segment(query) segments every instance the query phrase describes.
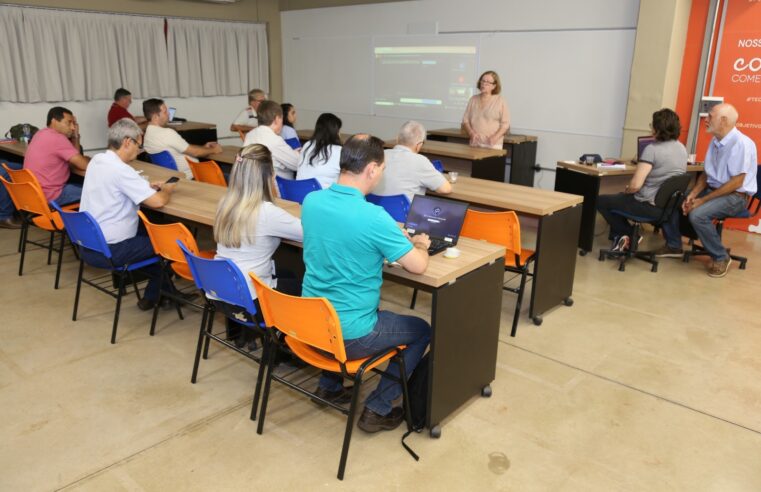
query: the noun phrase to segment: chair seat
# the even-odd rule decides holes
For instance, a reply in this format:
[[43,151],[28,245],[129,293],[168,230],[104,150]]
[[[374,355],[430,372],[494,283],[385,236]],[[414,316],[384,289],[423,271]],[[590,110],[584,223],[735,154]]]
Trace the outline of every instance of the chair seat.
[[521,267],[525,265],[531,258],[535,254],[534,250],[522,249],[520,255],[520,264],[516,266],[515,259],[515,253],[508,249],[505,256],[505,267]]
[[48,218],[42,215],[39,215],[31,219],[34,225],[40,228],[49,231],[59,230],[57,231],[64,230],[64,226],[59,214],[56,212],[52,212],[51,215],[52,219],[52,223]]
[[637,216],[633,214],[619,210],[611,210],[611,214],[612,213],[633,221],[643,223],[654,223],[658,221],[658,219],[650,217]]
[[[340,364],[334,358],[327,356],[308,345],[292,337],[285,336],[285,341],[294,354],[310,365],[321,369],[339,373],[341,372]],[[361,358],[362,359],[347,360],[345,365],[346,369],[349,374],[355,374],[363,363],[371,357]],[[380,359],[367,367],[366,370],[374,368],[393,357],[397,352],[390,352]],[[406,345],[401,345],[396,348],[401,351],[406,348]]]
[[[172,270],[179,276],[184,279],[191,281],[194,280],[188,264],[184,262],[173,262],[171,265]],[[200,251],[198,256],[202,258],[209,259],[214,259],[217,251],[211,250],[206,251]]]
[[124,266],[117,266],[113,268],[109,268],[98,266],[95,268],[100,268],[108,270],[119,271],[133,271],[158,262],[160,257],[155,256],[129,265],[125,268]]

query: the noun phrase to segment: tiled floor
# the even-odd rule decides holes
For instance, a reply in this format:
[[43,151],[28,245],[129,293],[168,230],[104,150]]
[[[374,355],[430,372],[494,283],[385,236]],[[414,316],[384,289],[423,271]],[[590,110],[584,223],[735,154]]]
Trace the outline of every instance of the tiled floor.
[[[335,480],[344,419],[274,385],[264,436],[248,418],[256,366],[234,354],[213,348],[210,359],[202,362],[198,384],[188,382],[200,316],[192,312],[181,322],[173,312],[162,312],[156,337],[148,337],[150,314],[137,311],[132,297],[124,304],[117,345],[108,344],[114,303],[93,289],[83,289],[79,322],[70,321],[76,263],[70,250],[66,252],[61,290],[53,291],[54,266],[46,266],[42,251],[29,253],[24,277],[17,277],[16,232],[0,230],[0,270],[4,311],[0,333],[0,490],[23,491],[65,488],[83,490],[475,490],[556,491],[666,490],[761,491],[761,275],[761,237],[729,231],[725,235],[736,251],[751,257],[746,271],[733,268],[725,279],[709,279],[701,261],[664,260],[656,275],[644,264],[633,263],[621,274],[612,262],[599,263],[595,254],[578,258],[573,308],[558,307],[536,328],[523,316],[516,339],[508,336],[515,297],[505,293],[498,363],[493,398],[476,398],[445,423],[441,440],[432,440],[425,433],[409,438],[422,461],[414,462],[400,445],[401,430],[374,436],[355,431],[345,481]],[[405,312],[411,289],[389,284],[383,290],[383,307]],[[425,317],[431,297],[422,294],[416,313]]]

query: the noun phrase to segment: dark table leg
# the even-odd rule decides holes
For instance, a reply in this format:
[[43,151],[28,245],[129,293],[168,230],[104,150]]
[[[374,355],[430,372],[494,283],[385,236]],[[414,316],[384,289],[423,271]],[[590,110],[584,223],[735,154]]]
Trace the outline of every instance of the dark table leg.
[[427,426],[434,437],[438,437],[442,421],[474,396],[491,394],[490,383],[495,379],[497,350],[499,335],[504,267],[503,262],[497,261],[467,274],[452,283],[434,291],[432,307],[432,331],[429,382]]
[[533,187],[534,182],[536,159],[537,141],[529,141],[510,145],[511,149],[511,171],[509,179],[509,183]]
[[592,176],[579,172],[572,171],[558,167],[556,171],[555,191],[569,193],[583,196],[584,198],[581,220],[581,230],[579,236],[578,246],[582,252],[583,255],[592,250],[593,246],[595,230],[597,199],[599,195],[600,185],[600,178],[596,176]]
[[582,211],[582,207],[577,205],[540,218],[537,239],[535,267],[531,295],[530,316],[537,325],[542,323],[542,314],[552,308],[560,304],[571,305],[576,261],[576,252]]
[[506,167],[505,156],[500,157],[495,157],[477,160],[472,160],[471,177],[476,178],[484,179],[501,182],[506,182]]

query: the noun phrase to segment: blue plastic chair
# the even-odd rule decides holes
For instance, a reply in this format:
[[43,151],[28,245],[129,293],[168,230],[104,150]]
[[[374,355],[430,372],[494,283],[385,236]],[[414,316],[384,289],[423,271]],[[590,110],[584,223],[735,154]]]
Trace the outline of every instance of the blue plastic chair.
[[409,201],[405,195],[400,195],[382,196],[371,194],[367,194],[366,199],[367,201],[379,206],[383,207],[396,222],[404,223],[406,220],[410,205]]
[[277,176],[276,179],[281,198],[285,200],[293,201],[301,204],[306,196],[313,191],[318,191],[322,189],[317,179],[313,178],[302,180],[290,180]]
[[[177,241],[183,252],[196,285],[205,295],[206,300],[199,332],[197,347],[191,379],[191,383],[195,384],[203,346],[203,358],[207,359],[210,340],[213,340],[253,360],[259,364],[257,383],[252,406],[251,419],[255,420],[264,373],[265,364],[261,360],[266,360],[270,347],[266,334],[264,324],[253,300],[246,279],[240,270],[232,261],[225,259],[210,259],[199,257],[188,250],[184,243]],[[263,340],[263,352],[261,358],[237,347],[230,341],[212,332],[214,318],[217,310],[221,311],[225,316],[247,327],[255,329]]]
[[158,153],[152,154],[148,154],[152,163],[169,169],[177,171],[178,170],[176,162],[172,156],[168,151],[163,151]]
[[[125,291],[125,280],[129,278],[139,302],[141,298],[132,272],[150,265],[158,263],[159,258],[155,256],[135,263],[123,265],[115,265],[112,260],[111,252],[99,225],[88,212],[66,212],[53,200],[51,204],[60,215],[71,242],[80,248],[79,258],[80,262],[78,274],[72,320],[76,321],[81,288],[81,284],[85,283],[115,298],[116,305],[111,337],[111,344],[115,343],[122,297]],[[109,273],[93,279],[83,279],[83,272],[86,261],[82,253],[83,248],[99,253],[109,260],[110,267],[105,268]],[[104,280],[112,275],[116,276],[117,283],[116,292],[106,288]],[[90,265],[96,268],[105,269],[99,266]]]
[[436,159],[431,161],[435,169],[439,172],[444,173],[445,171],[443,164],[441,160]]
[[294,138],[285,139],[285,141],[289,146],[295,150],[301,148],[302,146],[301,142],[298,137],[292,137]]

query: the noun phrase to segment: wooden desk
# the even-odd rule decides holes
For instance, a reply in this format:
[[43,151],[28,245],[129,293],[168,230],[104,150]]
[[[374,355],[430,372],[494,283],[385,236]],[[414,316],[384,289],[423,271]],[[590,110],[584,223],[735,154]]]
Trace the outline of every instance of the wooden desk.
[[177,131],[188,143],[198,145],[203,145],[209,142],[215,142],[218,140],[216,124],[188,121],[178,124],[170,124],[167,126]]
[[[447,259],[441,254],[431,256],[427,271],[420,275],[411,274],[400,267],[385,266],[383,272],[384,278],[432,293],[430,364],[429,409],[425,424],[434,436],[440,434],[443,421],[474,396],[478,396],[495,378],[501,312],[504,247],[462,237],[457,246],[463,252],[457,259]],[[226,191],[221,187],[183,179],[178,184],[169,203],[158,210],[169,215],[211,226],[214,221],[217,203]],[[292,243],[283,243],[276,254],[278,262],[299,272],[304,272],[300,248]],[[168,178],[173,172],[153,165],[136,161],[133,166],[151,177]],[[276,200],[277,204],[293,215],[300,216],[301,206],[294,202]]]
[[27,144],[16,141],[12,142],[6,143],[0,143],[0,159],[5,158],[9,160],[16,161],[23,161],[27,148]]
[[232,166],[235,162],[237,155],[241,148],[240,146],[232,145],[222,145],[223,152],[219,154],[215,154],[208,157],[208,159],[212,159],[219,164],[230,166]]
[[[505,182],[505,159],[506,151],[502,149],[490,149],[471,147],[466,144],[428,140],[422,146],[420,153],[431,158],[443,157],[452,158],[469,162],[471,166],[471,176],[477,178]],[[384,145],[389,148],[393,148],[396,144],[396,139],[385,140]]]
[[[600,191],[602,180],[617,176],[629,176],[634,174],[636,166],[626,162],[626,169],[605,169],[578,163],[577,161],[566,160],[557,162],[555,186],[556,191],[580,195],[584,197],[578,247],[582,256],[592,250],[594,240],[598,198]],[[688,165],[688,172],[697,173],[703,171],[703,164]]]
[[452,186],[452,193],[440,196],[483,207],[504,210],[512,210],[519,214],[536,218],[538,222],[535,267],[531,293],[529,316],[536,325],[541,324],[543,314],[561,303],[568,306],[573,304],[572,296],[576,261],[576,249],[581,221],[583,197],[576,195],[524,186],[465,177],[460,177]]
[[[503,140],[504,142],[503,147],[507,152],[507,156],[510,160],[511,168],[509,179],[509,183],[529,186],[533,186],[535,173],[537,144],[538,139],[536,136],[512,134],[506,134]],[[469,139],[466,133],[460,128],[446,128],[428,131],[428,140],[439,140],[469,144]]]

